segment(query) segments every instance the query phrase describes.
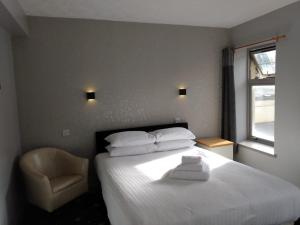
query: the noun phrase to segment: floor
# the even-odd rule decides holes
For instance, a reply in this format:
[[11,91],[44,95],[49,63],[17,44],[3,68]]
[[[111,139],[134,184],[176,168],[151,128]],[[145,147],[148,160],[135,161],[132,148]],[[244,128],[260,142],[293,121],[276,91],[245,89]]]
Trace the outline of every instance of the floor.
[[88,193],[84,195],[69,203],[61,208],[57,210],[52,213],[48,213],[34,206],[30,205],[26,208],[24,221],[22,225],[109,225],[105,206],[101,195]]

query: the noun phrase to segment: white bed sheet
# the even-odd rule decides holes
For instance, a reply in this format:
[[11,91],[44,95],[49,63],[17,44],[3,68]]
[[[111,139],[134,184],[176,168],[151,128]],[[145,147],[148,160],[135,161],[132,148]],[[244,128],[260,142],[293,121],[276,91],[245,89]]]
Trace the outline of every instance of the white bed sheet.
[[[107,208],[110,221],[112,225],[239,225],[278,225],[297,220],[300,214],[300,190],[295,186],[281,179],[227,159],[223,157],[197,147],[186,149],[135,156],[121,157],[111,157],[106,153],[98,154],[96,158],[97,173],[101,181],[103,195]],[[182,155],[201,155],[207,157],[211,170],[211,176],[208,182],[172,180],[166,176],[167,172],[175,167],[180,163]]]

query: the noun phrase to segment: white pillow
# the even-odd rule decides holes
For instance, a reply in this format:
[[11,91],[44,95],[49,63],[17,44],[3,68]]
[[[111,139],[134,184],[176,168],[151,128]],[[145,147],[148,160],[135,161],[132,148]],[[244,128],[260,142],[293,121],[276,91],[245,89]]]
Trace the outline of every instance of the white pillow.
[[122,156],[138,155],[143,154],[151,153],[155,151],[156,151],[157,147],[155,144],[148,144],[144,145],[135,146],[123,147],[117,147],[107,146],[106,148],[109,152],[111,157]]
[[173,140],[181,140],[185,139],[187,140],[191,140],[196,138],[194,134],[190,131],[187,129],[180,127],[176,127],[172,128],[162,129],[151,132],[149,133],[154,135],[156,139],[156,142],[170,141]]
[[189,140],[174,140],[170,141],[160,142],[156,144],[157,146],[156,152],[157,151],[166,151],[175,150],[183,148],[191,147],[195,145],[196,143],[195,141]]
[[121,132],[112,134],[106,137],[105,140],[109,142],[112,148],[113,147],[122,147],[133,146],[149,144],[154,143],[156,139],[155,138],[154,136],[146,132],[142,131],[124,131],[126,132]]

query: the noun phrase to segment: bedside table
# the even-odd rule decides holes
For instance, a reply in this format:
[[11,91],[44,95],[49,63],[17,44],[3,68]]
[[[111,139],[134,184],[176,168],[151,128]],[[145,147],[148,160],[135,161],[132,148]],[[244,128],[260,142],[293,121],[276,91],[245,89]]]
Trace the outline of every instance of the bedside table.
[[223,156],[229,159],[233,160],[233,147],[234,143],[230,141],[219,138],[198,138],[197,140],[196,138],[197,146],[198,146],[207,150],[211,151],[215,153]]

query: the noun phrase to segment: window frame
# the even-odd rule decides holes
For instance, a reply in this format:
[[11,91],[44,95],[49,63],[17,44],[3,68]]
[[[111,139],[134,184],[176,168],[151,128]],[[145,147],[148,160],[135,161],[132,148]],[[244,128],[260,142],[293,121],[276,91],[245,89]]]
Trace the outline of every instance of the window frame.
[[[275,49],[276,51],[276,62],[275,67],[277,67],[277,50],[276,45],[277,44],[273,43],[271,44],[258,46],[253,48],[248,49],[247,54],[247,99],[248,103],[247,118],[248,123],[247,124],[247,130],[248,140],[271,146],[274,146],[275,139],[274,141],[272,141],[251,135],[253,130],[252,127],[252,115],[253,111],[252,102],[252,87],[255,86],[275,86],[275,94],[276,92],[276,88],[275,79],[277,72],[277,68],[276,68],[274,77],[272,77],[264,79],[258,80],[260,79],[251,79],[251,73],[250,69],[251,59],[251,53],[254,51],[261,51],[265,49],[271,49],[269,50]],[[276,102],[276,93],[275,95],[275,104]],[[275,111],[276,109],[276,104],[275,106]]]

